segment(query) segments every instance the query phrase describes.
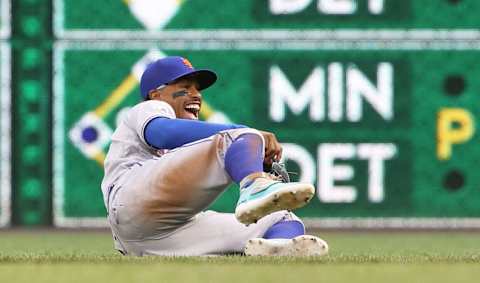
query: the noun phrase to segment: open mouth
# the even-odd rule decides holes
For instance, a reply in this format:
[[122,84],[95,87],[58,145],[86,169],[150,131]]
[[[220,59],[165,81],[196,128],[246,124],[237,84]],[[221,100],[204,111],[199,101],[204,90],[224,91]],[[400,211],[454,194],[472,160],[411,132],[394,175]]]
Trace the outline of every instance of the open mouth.
[[193,119],[198,119],[200,108],[200,104],[198,103],[190,103],[186,105],[184,109],[185,109],[185,111],[192,114],[193,116],[192,120]]

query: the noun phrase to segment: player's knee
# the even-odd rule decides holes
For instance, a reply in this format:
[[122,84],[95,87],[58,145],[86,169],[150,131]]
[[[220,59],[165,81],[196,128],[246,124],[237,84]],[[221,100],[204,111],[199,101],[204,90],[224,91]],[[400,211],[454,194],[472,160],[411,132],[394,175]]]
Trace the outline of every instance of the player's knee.
[[232,129],[224,131],[227,132],[232,136],[239,136],[245,134],[253,134],[257,135],[262,136],[260,132],[256,129],[252,128],[239,128],[235,129]]
[[239,128],[241,129],[237,129],[227,130],[228,135],[231,140],[234,141],[240,137],[240,136],[247,135],[252,135],[258,137],[262,144],[265,144],[264,138],[262,134],[257,129],[249,128]]

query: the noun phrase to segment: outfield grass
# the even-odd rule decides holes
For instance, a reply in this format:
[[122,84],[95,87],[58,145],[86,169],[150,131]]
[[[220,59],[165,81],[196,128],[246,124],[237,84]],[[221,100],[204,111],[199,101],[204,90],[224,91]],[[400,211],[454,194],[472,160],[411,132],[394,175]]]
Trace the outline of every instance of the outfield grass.
[[331,251],[328,257],[299,259],[287,258],[252,258],[243,256],[182,258],[161,258],[155,257],[133,258],[120,256],[113,251],[110,235],[104,232],[85,232],[45,230],[39,231],[20,231],[0,231],[0,282],[160,282],[291,282],[295,283],[308,282],[390,282],[478,282],[480,277],[480,232],[398,232],[394,233],[378,232],[324,232],[319,235],[329,242]]

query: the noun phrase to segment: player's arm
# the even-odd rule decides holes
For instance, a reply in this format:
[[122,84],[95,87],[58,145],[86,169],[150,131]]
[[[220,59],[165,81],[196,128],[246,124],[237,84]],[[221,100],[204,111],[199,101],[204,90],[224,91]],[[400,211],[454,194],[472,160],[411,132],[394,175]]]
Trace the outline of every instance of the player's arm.
[[144,136],[145,140],[149,145],[159,149],[172,149],[183,145],[192,142],[211,136],[221,131],[231,129],[244,128],[245,126],[233,124],[224,124],[210,123],[202,121],[182,119],[171,119],[162,117],[158,117],[149,121],[144,130]]

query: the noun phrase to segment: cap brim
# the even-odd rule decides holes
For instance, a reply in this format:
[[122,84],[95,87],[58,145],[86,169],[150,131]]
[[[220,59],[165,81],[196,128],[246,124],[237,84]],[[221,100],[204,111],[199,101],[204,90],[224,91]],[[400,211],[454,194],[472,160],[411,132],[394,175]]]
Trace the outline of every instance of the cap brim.
[[201,90],[205,89],[209,87],[215,83],[217,79],[217,77],[216,73],[210,70],[206,69],[201,69],[197,70],[194,70],[194,71],[183,74],[173,80],[177,80],[188,76],[193,78],[197,82],[199,86],[199,90]]

